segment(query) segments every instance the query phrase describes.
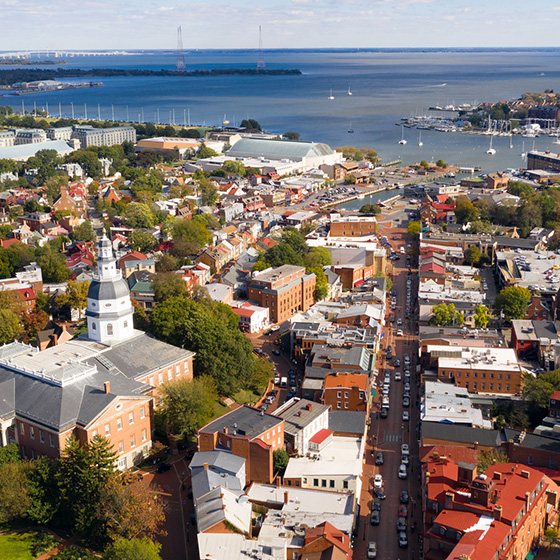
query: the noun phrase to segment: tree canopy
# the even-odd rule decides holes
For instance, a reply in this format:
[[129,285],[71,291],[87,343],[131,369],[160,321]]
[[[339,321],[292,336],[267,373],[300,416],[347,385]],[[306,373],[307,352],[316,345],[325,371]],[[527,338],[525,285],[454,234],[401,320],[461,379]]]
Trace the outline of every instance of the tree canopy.
[[429,324],[435,326],[461,326],[464,322],[464,316],[456,309],[454,304],[448,304],[442,303],[434,306],[432,310],[433,314],[429,320]]
[[494,308],[497,313],[503,312],[504,316],[509,320],[522,319],[525,315],[529,304],[531,300],[531,292],[523,287],[514,287],[510,286],[501,290],[494,302]]

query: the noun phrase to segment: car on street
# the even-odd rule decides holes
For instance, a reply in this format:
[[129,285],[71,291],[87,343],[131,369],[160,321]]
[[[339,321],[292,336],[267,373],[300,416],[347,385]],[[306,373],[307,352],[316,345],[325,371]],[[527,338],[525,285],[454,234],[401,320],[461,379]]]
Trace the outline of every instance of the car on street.
[[370,541],[368,545],[367,554],[367,558],[369,559],[373,559],[377,558],[377,545],[375,541]]
[[408,516],[408,509],[406,505],[402,504],[399,507],[399,516],[402,517],[407,518]]
[[398,326],[401,326],[403,323],[402,318],[398,318],[397,323]]
[[266,411],[269,407],[270,406],[269,403],[266,402],[262,404],[260,408],[261,410]]
[[381,488],[375,488],[374,486],[373,491],[373,492],[379,499],[383,500],[386,499],[386,495],[383,489]]
[[403,489],[400,494],[400,500],[401,504],[407,504],[409,501],[409,495],[407,490],[405,489]]
[[403,455],[406,454],[410,454],[410,452],[409,445],[405,443],[404,442],[401,446],[401,452]]
[[388,414],[388,408],[384,406],[382,406],[380,414],[381,418],[387,418]]
[[409,455],[402,455],[401,459],[401,463],[405,465],[408,465],[410,461]]
[[280,326],[276,325],[270,328],[271,333],[274,332],[276,332],[280,330]]
[[400,359],[397,357],[395,357],[394,361],[394,365],[395,367],[399,367],[400,365]]
[[410,406],[410,399],[408,397],[404,397],[406,398],[403,398],[403,407],[405,407],[405,408]]
[[407,355],[405,355],[404,359],[404,363],[406,364],[410,364],[410,357],[407,353]]
[[406,479],[408,475],[407,469],[406,465],[402,464],[399,467],[398,473],[398,477],[401,479]]
[[381,474],[379,473],[375,475],[374,480],[374,487],[377,488],[382,488],[383,486],[383,478]]
[[403,411],[402,416],[403,421],[409,421],[409,412],[407,411]]
[[265,402],[269,404],[272,404],[273,400],[274,402],[274,397],[272,395],[268,395],[265,401]]
[[280,356],[281,353],[280,352],[278,349],[273,349],[272,352],[275,356]]
[[399,517],[397,523],[397,531],[399,532],[408,530],[407,529],[407,523],[405,518],[403,517]]
[[405,381],[404,386],[404,391],[406,392],[410,392],[410,383],[406,383]]
[[399,547],[403,548],[407,548],[408,546],[407,534],[404,531],[399,533],[399,540],[398,538]]
[[404,334],[402,329],[398,329],[396,335],[399,336],[403,336]]
[[375,498],[373,501],[373,506],[372,511],[380,511],[381,509],[381,502],[380,498]]
[[380,511],[373,511],[371,515],[371,517],[370,521],[372,525],[379,525],[380,523]]
[[376,455],[375,464],[377,465],[381,465],[384,463],[384,459],[383,452],[381,451],[377,451]]
[[402,380],[402,376],[400,372],[401,371],[396,371],[394,375],[394,376],[395,381],[400,381]]

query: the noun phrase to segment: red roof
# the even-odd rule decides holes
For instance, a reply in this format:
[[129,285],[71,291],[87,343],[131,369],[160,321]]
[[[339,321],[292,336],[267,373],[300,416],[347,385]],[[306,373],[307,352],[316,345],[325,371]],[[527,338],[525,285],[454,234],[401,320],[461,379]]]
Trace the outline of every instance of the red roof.
[[420,460],[422,463],[434,460],[434,453],[437,453],[439,457],[445,456],[455,462],[464,462],[472,464],[478,464],[478,455],[477,450],[471,447],[444,445],[432,445],[430,446],[423,446],[420,451]]
[[325,441],[328,437],[332,436],[334,432],[331,430],[326,429],[322,429],[314,435],[309,441],[314,443],[319,444]]
[[251,317],[255,312],[255,310],[252,310],[244,308],[232,308],[232,311],[239,316],[247,317]]
[[421,271],[424,272],[434,272],[442,274],[445,272],[445,268],[435,263],[429,263],[421,266]]
[[556,390],[558,391],[553,392],[553,394],[549,397],[551,400],[560,401],[560,390]]

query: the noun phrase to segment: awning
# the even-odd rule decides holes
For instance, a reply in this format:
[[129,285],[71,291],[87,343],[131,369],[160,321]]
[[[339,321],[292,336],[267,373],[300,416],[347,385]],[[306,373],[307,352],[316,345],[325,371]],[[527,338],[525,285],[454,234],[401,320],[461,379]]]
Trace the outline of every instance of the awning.
[[355,282],[354,281],[354,286],[358,286],[364,283],[364,280],[362,279],[360,279]]
[[526,555],[525,560],[533,560],[535,558],[536,554],[533,552],[531,551]]

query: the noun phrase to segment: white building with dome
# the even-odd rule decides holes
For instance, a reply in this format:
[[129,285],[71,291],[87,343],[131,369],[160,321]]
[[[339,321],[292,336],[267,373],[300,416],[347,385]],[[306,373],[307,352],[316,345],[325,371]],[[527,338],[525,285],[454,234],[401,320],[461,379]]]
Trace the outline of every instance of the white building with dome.
[[86,315],[89,339],[106,344],[123,341],[134,336],[133,321],[133,308],[131,302],[129,289],[116,262],[116,258],[113,254],[110,240],[104,235],[98,246],[97,274],[94,275],[88,291]]

